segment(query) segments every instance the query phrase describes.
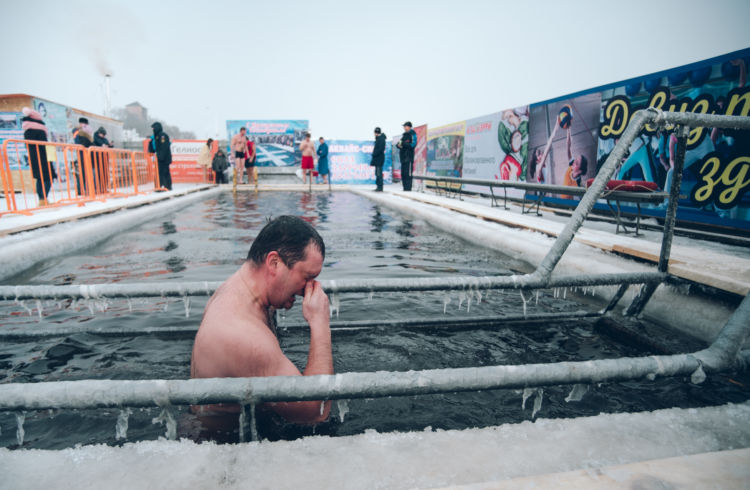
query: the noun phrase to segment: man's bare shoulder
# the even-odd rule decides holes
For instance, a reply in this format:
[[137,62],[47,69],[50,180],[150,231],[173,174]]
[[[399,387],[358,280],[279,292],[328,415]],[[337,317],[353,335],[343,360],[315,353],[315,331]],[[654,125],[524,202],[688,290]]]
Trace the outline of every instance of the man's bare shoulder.
[[261,376],[265,374],[263,366],[273,365],[273,359],[283,355],[275,335],[271,331],[263,315],[249,307],[246,298],[241,298],[226,282],[209,301],[196,338],[193,353],[193,377],[202,377]]

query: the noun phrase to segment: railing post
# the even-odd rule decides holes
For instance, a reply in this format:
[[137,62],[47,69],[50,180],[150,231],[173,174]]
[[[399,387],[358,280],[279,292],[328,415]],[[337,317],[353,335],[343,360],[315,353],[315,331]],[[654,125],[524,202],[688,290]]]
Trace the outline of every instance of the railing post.
[[[674,167],[672,171],[672,182],[670,188],[670,195],[666,213],[658,268],[659,272],[667,272],[676,219],[676,213],[678,205],[688,136],[691,127],[682,125],[677,127],[676,132],[678,140],[674,158]],[[641,313],[657,288],[658,284],[650,283],[642,286],[638,294],[625,312],[624,316],[636,316]]]
[[665,218],[662,243],[658,268],[659,272],[667,272],[676,219],[676,214],[680,197],[680,193],[688,135],[690,131],[690,127],[686,126],[681,126],[676,129],[677,137],[677,145],[674,157],[674,167],[672,170],[672,179],[669,200]]
[[131,162],[134,187],[134,194],[138,195],[138,178],[135,151],[130,151]]

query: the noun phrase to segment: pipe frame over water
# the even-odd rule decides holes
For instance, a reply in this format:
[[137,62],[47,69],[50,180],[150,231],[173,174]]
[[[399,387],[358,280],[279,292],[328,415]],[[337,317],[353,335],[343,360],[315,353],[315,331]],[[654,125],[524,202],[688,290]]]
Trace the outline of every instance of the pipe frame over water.
[[[538,289],[555,287],[621,284],[620,288],[603,312],[612,308],[623,294],[625,284],[643,284],[641,290],[625,314],[639,314],[656,288],[668,275],[668,266],[683,168],[687,134],[692,127],[750,129],[750,117],[665,112],[652,108],[636,112],[568,222],[536,270],[529,274],[518,276],[359,281],[328,281],[323,284],[328,293],[471,289]],[[254,422],[254,405],[265,402],[362,398],[602,382],[691,374],[701,368],[709,373],[747,367],[750,355],[739,351],[750,334],[750,295],[746,295],[711,346],[695,353],[588,361],[397,372],[351,373],[317,376],[124,381],[96,380],[0,384],[0,410],[80,408],[228,403],[238,403],[243,406],[240,436],[244,441],[248,414]],[[678,147],[657,272],[574,276],[552,278],[553,271],[636,137],[646,124],[677,125]],[[205,282],[173,285],[0,286],[0,298],[7,300],[110,297],[210,295],[219,284]],[[252,436],[257,437],[253,422]]]

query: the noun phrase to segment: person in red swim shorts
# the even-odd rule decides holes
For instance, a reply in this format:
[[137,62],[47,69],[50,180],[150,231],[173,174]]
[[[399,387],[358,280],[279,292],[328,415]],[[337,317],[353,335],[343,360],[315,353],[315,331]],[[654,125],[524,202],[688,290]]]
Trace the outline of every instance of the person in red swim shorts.
[[312,172],[314,168],[314,161],[315,147],[311,140],[311,133],[305,133],[305,139],[300,144],[300,149],[302,153],[302,159],[301,166],[303,174],[303,184],[306,184],[308,176],[312,184]]

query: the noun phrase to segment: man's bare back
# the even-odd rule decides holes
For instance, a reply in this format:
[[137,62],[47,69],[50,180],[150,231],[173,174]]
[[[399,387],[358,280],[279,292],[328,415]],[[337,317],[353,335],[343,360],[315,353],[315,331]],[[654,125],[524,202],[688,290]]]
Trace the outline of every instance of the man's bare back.
[[[196,337],[191,360],[191,378],[289,376],[333,374],[329,317],[329,301],[316,278],[322,269],[323,255],[312,241],[304,249],[304,257],[289,268],[277,251],[268,252],[261,264],[248,260],[217,290],[207,304],[202,322]],[[303,373],[283,354],[272,326],[271,317],[277,308],[292,308],[296,296],[303,296],[302,307],[303,316],[310,326],[310,349],[307,364]],[[303,423],[316,423],[326,419],[330,411],[330,402],[326,402],[322,408],[319,401],[286,403],[268,403],[271,409],[289,421]],[[237,411],[237,406],[229,406],[229,411]]]

